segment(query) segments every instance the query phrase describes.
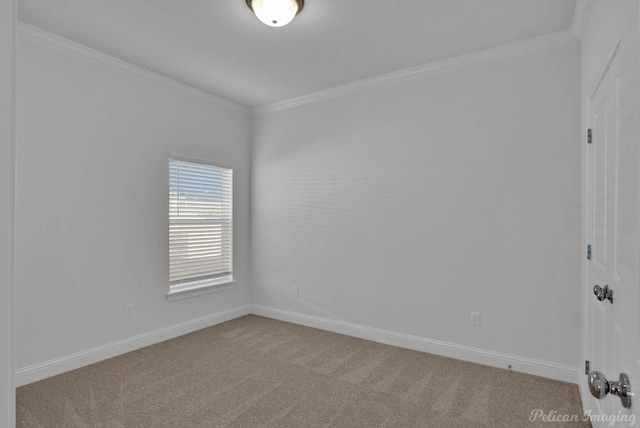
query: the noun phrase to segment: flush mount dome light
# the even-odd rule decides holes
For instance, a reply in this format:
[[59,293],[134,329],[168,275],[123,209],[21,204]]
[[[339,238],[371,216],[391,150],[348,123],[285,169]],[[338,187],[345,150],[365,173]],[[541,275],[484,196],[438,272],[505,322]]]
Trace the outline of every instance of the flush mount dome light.
[[295,16],[301,11],[304,5],[304,0],[246,0],[247,5],[251,8],[260,21],[269,26],[276,27],[280,27],[285,25],[292,21]]

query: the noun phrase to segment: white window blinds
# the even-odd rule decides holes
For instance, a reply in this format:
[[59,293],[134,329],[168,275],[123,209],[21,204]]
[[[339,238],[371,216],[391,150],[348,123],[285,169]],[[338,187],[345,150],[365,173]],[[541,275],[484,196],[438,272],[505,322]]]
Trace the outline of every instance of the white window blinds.
[[232,280],[232,169],[178,158],[172,156],[169,161],[169,187],[170,193],[169,216],[170,289],[174,290],[207,285]]

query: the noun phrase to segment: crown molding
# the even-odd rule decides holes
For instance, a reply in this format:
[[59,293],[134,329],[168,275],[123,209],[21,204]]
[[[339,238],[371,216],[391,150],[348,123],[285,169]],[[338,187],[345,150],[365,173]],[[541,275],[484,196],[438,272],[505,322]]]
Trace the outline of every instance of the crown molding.
[[454,70],[506,59],[579,42],[575,34],[572,30],[558,32],[504,45],[454,57],[368,78],[318,91],[306,95],[275,103],[253,108],[251,112],[255,115],[261,115],[288,109],[319,101],[337,97],[368,89],[397,83]]
[[17,30],[18,36],[41,44],[89,61],[101,65],[113,68],[139,76],[171,89],[177,90],[183,93],[211,104],[222,106],[231,110],[242,112],[247,115],[251,113],[251,109],[245,106],[186,84],[163,75],[135,65],[69,40],[23,22],[18,22]]
[[583,36],[589,16],[593,0],[577,0],[571,31],[581,40]]
[[577,0],[572,29],[550,34],[454,57],[380,75],[325,89],[298,97],[258,107],[250,108],[168,77],[111,56],[28,24],[19,21],[17,30],[18,36],[98,64],[134,74],[166,87],[177,90],[200,100],[246,114],[260,115],[280,111],[319,101],[337,97],[375,87],[383,86],[481,64],[505,59],[578,42],[583,34],[591,6],[592,0]]

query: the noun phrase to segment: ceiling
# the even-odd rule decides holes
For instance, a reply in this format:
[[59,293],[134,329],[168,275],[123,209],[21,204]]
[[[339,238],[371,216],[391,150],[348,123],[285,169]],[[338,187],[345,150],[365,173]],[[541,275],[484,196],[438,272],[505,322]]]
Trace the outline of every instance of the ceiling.
[[249,107],[262,106],[370,77],[555,32],[570,30],[577,0],[306,0],[304,9],[290,25],[273,29],[258,21],[243,0],[20,0],[18,15],[20,21],[123,60]]

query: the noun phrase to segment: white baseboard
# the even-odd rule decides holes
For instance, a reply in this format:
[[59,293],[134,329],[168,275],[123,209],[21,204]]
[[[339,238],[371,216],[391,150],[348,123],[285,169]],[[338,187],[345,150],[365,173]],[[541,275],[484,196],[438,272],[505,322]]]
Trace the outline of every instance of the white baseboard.
[[251,314],[251,305],[244,305],[235,308],[146,333],[93,348],[20,369],[16,371],[15,381],[16,387],[21,386],[69,371],[148,346],[224,322],[246,315]]
[[511,370],[572,383],[577,383],[579,369],[576,367],[492,351],[399,333],[364,326],[351,323],[256,305],[252,305],[251,310],[253,314],[329,331],[400,347],[457,359],[506,369],[511,365]]
[[16,371],[15,383],[18,387],[120,355],[249,314],[253,314],[360,338],[391,345],[505,369],[511,364],[511,370],[573,383],[579,379],[579,369],[575,367],[513,355],[439,341],[350,323],[257,305],[244,305],[235,308],[146,333],[86,350],[20,369]]

